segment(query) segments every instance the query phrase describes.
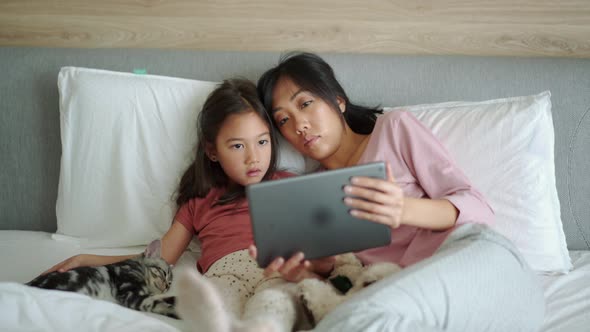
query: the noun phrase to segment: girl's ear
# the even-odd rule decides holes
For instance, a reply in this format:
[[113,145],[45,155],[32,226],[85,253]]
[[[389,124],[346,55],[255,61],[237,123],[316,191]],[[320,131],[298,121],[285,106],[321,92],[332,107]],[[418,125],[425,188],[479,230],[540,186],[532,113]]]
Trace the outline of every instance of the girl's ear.
[[205,151],[208,157],[212,162],[216,162],[218,161],[216,153],[216,150],[213,144],[209,143],[206,143],[205,147]]
[[337,102],[340,109],[341,113],[344,113],[346,110],[346,104],[344,99],[340,97],[337,97]]

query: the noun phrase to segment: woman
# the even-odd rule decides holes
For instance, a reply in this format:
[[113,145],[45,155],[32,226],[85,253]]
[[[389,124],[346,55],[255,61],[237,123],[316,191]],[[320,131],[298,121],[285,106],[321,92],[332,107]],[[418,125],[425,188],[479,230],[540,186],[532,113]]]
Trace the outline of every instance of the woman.
[[[308,53],[294,53],[282,58],[279,64],[262,75],[258,83],[259,94],[281,134],[301,153],[318,161],[326,169],[334,169],[375,161],[387,161],[389,180],[356,177],[345,189],[346,194],[359,198],[347,198],[346,202],[354,216],[373,222],[386,224],[393,228],[391,245],[357,253],[364,265],[381,261],[390,261],[405,267],[403,271],[367,289],[352,301],[340,306],[317,326],[318,330],[366,331],[374,329],[404,331],[535,331],[541,326],[544,314],[544,300],[541,288],[533,273],[516,249],[509,241],[485,226],[493,222],[493,212],[483,197],[472,185],[431,132],[407,111],[390,112],[378,117],[380,110],[363,107],[352,103],[336,79],[332,69],[321,57]],[[330,259],[312,263],[304,259],[304,252],[287,259],[279,257],[266,268],[266,273],[280,272],[286,280],[295,281],[325,273],[331,263]],[[255,248],[251,248],[251,254],[255,256]]]

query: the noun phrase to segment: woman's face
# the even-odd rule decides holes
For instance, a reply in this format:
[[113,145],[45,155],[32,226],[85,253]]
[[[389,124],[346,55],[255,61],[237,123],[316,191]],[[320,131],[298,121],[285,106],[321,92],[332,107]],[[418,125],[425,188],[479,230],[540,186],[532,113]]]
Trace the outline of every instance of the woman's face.
[[[273,119],[283,136],[301,153],[321,162],[331,156],[339,149],[344,131],[344,127],[340,116],[332,109],[328,103],[296,85],[289,77],[282,77],[277,83],[273,91],[272,108]],[[344,111],[344,104],[339,100],[340,112]]]

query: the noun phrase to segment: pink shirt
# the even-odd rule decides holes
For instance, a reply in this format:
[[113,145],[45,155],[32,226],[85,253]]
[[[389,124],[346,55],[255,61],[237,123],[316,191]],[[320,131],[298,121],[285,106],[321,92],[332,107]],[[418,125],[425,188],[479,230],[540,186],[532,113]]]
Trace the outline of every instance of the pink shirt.
[[[179,209],[174,219],[182,225],[189,231],[197,236],[201,243],[202,254],[197,263],[198,270],[202,273],[206,272],[214,262],[228,254],[238,250],[247,249],[249,245],[254,243],[247,199],[242,199],[235,203],[212,206],[223,193],[223,189],[213,188],[205,198],[193,198]],[[276,172],[272,179],[286,178],[295,174],[285,172]]]
[[494,221],[494,213],[481,193],[477,191],[452,159],[446,149],[431,132],[414,115],[407,111],[392,111],[379,116],[366,148],[358,163],[362,164],[377,161],[385,161],[390,163],[394,178],[407,197],[420,198],[447,199],[458,209],[459,213],[455,227],[445,231],[436,231],[404,225],[392,231],[392,240],[389,246],[371,249],[356,253],[364,264],[383,261],[389,261],[404,266],[410,265],[430,256],[435,252],[453,229],[459,225],[470,222],[488,224]]

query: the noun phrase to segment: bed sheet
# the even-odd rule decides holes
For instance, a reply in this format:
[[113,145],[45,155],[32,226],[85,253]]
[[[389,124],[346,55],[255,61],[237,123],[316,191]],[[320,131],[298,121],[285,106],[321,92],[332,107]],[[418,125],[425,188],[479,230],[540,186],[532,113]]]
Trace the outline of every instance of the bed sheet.
[[[0,294],[0,307],[3,302],[1,298],[9,296],[11,292],[27,293],[31,291],[20,284],[30,280],[49,267],[66,258],[79,253],[87,253],[111,255],[141,253],[143,247],[101,249],[95,248],[81,248],[71,243],[54,241],[49,233],[25,231],[0,231],[0,285],[2,290]],[[570,254],[574,268],[571,272],[565,275],[549,276],[541,276],[547,305],[547,312],[543,332],[576,332],[589,331],[590,321],[590,251],[571,251]],[[138,330],[143,332],[152,330],[173,331],[185,331],[186,329],[182,322],[158,315],[136,312],[105,301],[92,300],[83,302],[79,294],[64,294],[64,296],[46,299],[64,307],[91,306],[92,311],[106,316],[115,310],[120,317],[116,320],[111,320],[109,324],[120,324],[108,326],[114,331],[123,326],[126,331]],[[194,266],[198,253],[186,251],[175,267]],[[7,321],[10,312],[3,311],[0,315],[2,323]],[[97,331],[104,330],[104,321],[97,325]],[[29,295],[33,298],[36,291],[52,292],[34,289]],[[137,323],[139,318],[143,323]]]
[[590,331],[590,251],[570,251],[570,257],[572,261],[573,269],[567,275],[547,276],[542,276],[547,312],[542,332],[577,332]]

